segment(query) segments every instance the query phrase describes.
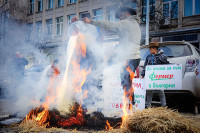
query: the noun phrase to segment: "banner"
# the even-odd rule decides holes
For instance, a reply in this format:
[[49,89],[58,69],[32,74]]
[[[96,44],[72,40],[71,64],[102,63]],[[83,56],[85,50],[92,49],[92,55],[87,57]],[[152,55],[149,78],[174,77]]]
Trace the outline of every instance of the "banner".
[[[119,66],[111,66],[113,67],[106,68],[104,71],[102,85],[103,85],[102,92],[103,90],[104,104],[103,111],[104,115],[111,117],[114,116],[122,116],[123,112],[122,113],[123,104],[123,100],[122,100],[124,92],[123,88],[121,85],[120,73],[121,67]],[[134,89],[135,104],[137,108],[138,109],[145,109],[145,100],[146,92],[144,83],[144,79],[133,79],[133,83],[132,85]]]
[[133,79],[134,96],[135,100],[135,104],[137,108],[138,109],[142,110],[145,109],[145,103],[146,93],[145,84],[145,80],[143,79]]
[[146,66],[145,79],[145,88],[148,90],[178,90],[182,89],[182,65],[153,65],[149,66]]

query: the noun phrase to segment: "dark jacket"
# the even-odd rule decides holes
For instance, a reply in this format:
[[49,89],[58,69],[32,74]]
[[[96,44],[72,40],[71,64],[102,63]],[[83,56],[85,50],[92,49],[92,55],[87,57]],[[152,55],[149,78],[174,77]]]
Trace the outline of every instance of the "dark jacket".
[[143,69],[141,75],[142,76],[144,77],[145,75],[146,66],[149,65],[156,65],[169,64],[169,61],[167,60],[167,56],[166,56],[163,54],[164,52],[161,48],[156,55],[153,55],[151,54],[147,56],[145,61]]

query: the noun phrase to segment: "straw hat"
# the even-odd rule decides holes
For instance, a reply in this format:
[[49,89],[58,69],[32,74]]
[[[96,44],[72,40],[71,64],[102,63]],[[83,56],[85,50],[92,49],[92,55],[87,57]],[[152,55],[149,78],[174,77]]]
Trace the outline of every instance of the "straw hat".
[[159,47],[159,44],[156,42],[151,42],[148,47],[148,48],[155,47]]

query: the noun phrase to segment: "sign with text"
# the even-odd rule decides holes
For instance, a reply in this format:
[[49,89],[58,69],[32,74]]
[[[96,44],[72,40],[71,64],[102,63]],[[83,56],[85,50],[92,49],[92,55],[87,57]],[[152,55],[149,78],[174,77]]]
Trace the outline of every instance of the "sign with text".
[[[122,100],[124,92],[123,88],[121,85],[120,71],[120,67],[114,66],[113,66],[109,68],[106,68],[106,70],[104,70],[104,75],[102,83],[103,87],[103,95],[104,103],[103,112],[105,116],[110,116],[108,117],[117,116],[121,116],[123,112],[122,113],[123,104],[123,100]],[[144,83],[144,79],[133,79],[133,83],[132,85],[134,89],[134,92],[135,104],[138,110],[139,109],[145,109],[145,100],[146,92]]]
[[133,85],[132,83],[134,90],[134,92],[135,104],[137,108],[138,109],[142,110],[145,109],[145,103],[146,93],[145,84],[145,80],[143,79],[133,79]]
[[182,65],[149,65],[151,66],[146,66],[145,79],[145,88],[148,90],[175,90],[182,89]]

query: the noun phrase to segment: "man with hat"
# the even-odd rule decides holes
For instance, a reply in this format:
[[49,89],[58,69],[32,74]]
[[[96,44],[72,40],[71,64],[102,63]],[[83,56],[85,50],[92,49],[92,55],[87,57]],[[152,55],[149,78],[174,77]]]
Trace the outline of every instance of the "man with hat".
[[[148,47],[150,52],[150,55],[147,56],[145,61],[143,69],[141,75],[143,79],[145,75],[145,70],[147,65],[158,65],[169,64],[169,60],[168,62],[167,58],[168,57],[163,54],[165,52],[161,49],[157,49],[159,48],[159,44],[156,42],[152,42],[154,43],[150,43]],[[153,90],[149,90],[147,91],[146,104],[147,108],[151,106],[151,104],[153,96],[154,91]],[[166,106],[166,100],[165,95],[163,90],[158,90],[156,91],[158,94],[160,99],[161,105],[162,106]]]
[[[134,73],[140,62],[140,50],[141,32],[139,24],[139,19],[136,15],[136,11],[131,8],[127,7],[121,7],[116,11],[115,16],[120,21],[114,22],[104,21],[100,21],[92,20],[88,18],[87,17],[83,18],[83,21],[88,24],[91,24],[100,28],[102,28],[109,31],[113,31],[119,34],[119,43],[115,51],[115,56],[113,62],[117,63],[121,62],[124,63],[124,68],[122,69],[121,76],[121,84],[127,93],[127,96],[132,104],[132,105],[136,104],[134,102],[134,95],[133,93],[134,91],[132,87],[132,80],[134,76]],[[78,20],[75,16],[72,20],[72,22],[74,22]],[[131,103],[130,106],[131,108]]]

